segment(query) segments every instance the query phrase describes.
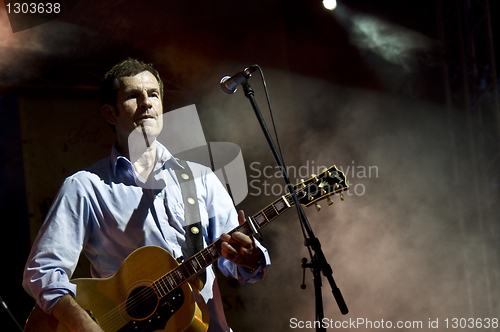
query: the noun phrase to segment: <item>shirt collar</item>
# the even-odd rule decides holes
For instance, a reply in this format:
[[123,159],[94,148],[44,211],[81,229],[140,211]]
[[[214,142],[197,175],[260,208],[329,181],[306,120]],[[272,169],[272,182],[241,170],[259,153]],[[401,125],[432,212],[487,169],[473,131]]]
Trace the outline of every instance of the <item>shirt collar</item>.
[[[164,145],[157,141],[156,142],[157,158],[157,162],[155,166],[154,171],[161,167],[165,168],[167,167],[166,163],[170,164],[170,167],[179,167],[183,169],[184,167],[178,163],[178,162],[168,150]],[[110,158],[111,163],[114,175],[116,176],[117,172],[117,167],[119,160],[122,160],[132,167],[133,166],[129,159],[121,154],[118,150],[117,141],[112,147]]]

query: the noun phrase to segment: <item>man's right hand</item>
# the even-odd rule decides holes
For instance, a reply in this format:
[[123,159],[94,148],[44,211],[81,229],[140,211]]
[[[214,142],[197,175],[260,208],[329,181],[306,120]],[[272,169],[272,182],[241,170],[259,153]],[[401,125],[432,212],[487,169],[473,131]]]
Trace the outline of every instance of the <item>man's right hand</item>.
[[92,318],[88,314],[85,310],[81,308],[71,295],[65,295],[59,299],[54,308],[52,313],[55,318],[66,327],[69,331],[74,332],[104,332]]

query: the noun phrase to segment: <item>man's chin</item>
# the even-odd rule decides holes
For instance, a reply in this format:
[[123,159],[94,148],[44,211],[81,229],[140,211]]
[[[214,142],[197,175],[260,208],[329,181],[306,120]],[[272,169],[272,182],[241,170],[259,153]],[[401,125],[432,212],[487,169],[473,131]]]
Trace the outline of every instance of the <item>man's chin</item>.
[[153,140],[161,133],[162,127],[158,126],[157,124],[153,125],[145,124],[145,125],[138,127],[137,127],[136,131],[137,130],[148,137],[149,140],[154,139]]

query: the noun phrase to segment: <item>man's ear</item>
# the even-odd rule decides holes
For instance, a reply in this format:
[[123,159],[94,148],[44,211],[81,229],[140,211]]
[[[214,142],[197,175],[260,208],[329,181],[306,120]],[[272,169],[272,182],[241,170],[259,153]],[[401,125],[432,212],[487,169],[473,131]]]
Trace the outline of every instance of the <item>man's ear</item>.
[[116,111],[114,107],[108,104],[106,104],[101,107],[101,113],[105,120],[110,124],[116,124]]

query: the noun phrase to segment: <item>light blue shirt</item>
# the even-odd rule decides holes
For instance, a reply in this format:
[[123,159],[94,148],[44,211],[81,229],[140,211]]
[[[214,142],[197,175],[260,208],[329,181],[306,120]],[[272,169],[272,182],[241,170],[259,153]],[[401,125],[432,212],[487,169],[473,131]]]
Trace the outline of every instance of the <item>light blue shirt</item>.
[[[76,173],[66,179],[58,193],[34,243],[25,268],[23,286],[45,312],[50,313],[58,299],[65,294],[75,296],[76,286],[69,282],[82,250],[90,260],[92,276],[98,278],[111,276],[131,252],[142,246],[155,245],[164,248],[175,258],[186,254],[184,222],[184,206],[180,187],[174,172],[174,168],[182,168],[163,145],[157,142],[157,161],[153,173],[155,179],[166,184],[160,187],[139,186],[136,181],[139,176],[128,159],[120,155],[114,146],[110,157],[101,160],[87,169]],[[205,246],[219,238],[222,233],[227,233],[238,225],[237,214],[230,197],[214,173],[207,167],[193,163],[188,163],[194,176],[200,210],[204,242]],[[211,322],[209,331],[228,331],[213,267],[206,268],[206,283],[201,292],[209,308]],[[231,275],[241,282],[254,282],[264,277],[271,262],[266,249],[257,243],[264,254],[265,262],[254,272],[236,266],[221,256],[217,266],[225,276]]]

